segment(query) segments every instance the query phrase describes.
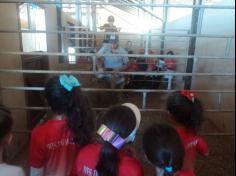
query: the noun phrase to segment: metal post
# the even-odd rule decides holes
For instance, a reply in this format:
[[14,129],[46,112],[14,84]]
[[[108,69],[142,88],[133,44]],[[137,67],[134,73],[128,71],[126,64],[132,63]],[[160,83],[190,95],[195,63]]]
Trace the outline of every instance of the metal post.
[[[198,30],[199,21],[200,9],[201,8],[193,8],[192,15],[191,33],[192,34],[197,34]],[[196,45],[197,37],[191,37],[190,39],[190,43],[188,53],[190,55],[195,55],[195,51]],[[194,58],[188,58],[187,64],[186,73],[192,73],[193,71],[194,62]],[[192,78],[191,76],[187,76],[186,78],[185,76],[185,84],[184,88],[187,89],[191,89],[192,82]],[[194,5],[197,5],[197,0],[194,0]],[[199,5],[202,5],[202,0],[199,0]]]
[[233,39],[232,38],[228,38],[227,41],[225,52],[225,56],[230,56],[231,48],[232,41]]
[[[81,26],[81,19],[82,13],[81,4],[76,4],[75,17],[75,21],[76,21],[75,25],[77,26]],[[75,35],[75,37],[79,36],[77,37],[81,38],[81,33],[80,35],[81,29],[78,29],[77,31],[76,29],[77,35]],[[76,41],[75,45],[77,46],[81,46],[81,43],[79,39],[78,41]]]
[[145,55],[148,55],[149,53],[149,41],[150,37],[148,36],[146,36],[146,40],[144,41],[146,41],[145,46]]
[[[166,33],[166,26],[168,18],[168,7],[163,7],[163,19],[162,28],[162,32],[163,34]],[[164,54],[165,42],[165,38],[164,34],[161,38],[161,48],[160,53],[161,55]],[[164,5],[168,5],[169,0],[164,0]]]
[[143,99],[142,108],[145,109],[146,107],[147,93],[148,92],[143,92]]
[[93,72],[96,72],[96,56],[93,56],[93,60],[92,65],[93,63],[92,68]]
[[[21,26],[20,11],[20,5],[22,4],[18,3],[17,3],[16,7],[17,15],[17,24],[18,30],[21,30]],[[22,34],[20,33],[18,33],[19,39],[20,51],[23,51],[23,47]]]
[[[57,30],[62,30],[62,4],[57,4],[56,6],[57,22]],[[66,51],[67,53],[67,47],[65,50],[63,43],[63,39],[64,37],[62,33],[60,35],[58,32],[58,52],[64,52]],[[59,63],[64,63],[66,62],[66,58],[63,56],[59,56]]]
[[[93,32],[97,32],[97,27],[96,20],[97,22],[96,18],[97,20],[97,14],[96,16],[97,11],[97,7],[98,6],[94,5],[92,7],[92,28]],[[95,34],[92,34],[93,38],[93,43],[92,47],[95,47],[96,46],[95,42],[96,44],[95,40],[96,40]]]
[[222,98],[222,93],[219,93],[218,96],[218,110],[221,110],[221,106]]

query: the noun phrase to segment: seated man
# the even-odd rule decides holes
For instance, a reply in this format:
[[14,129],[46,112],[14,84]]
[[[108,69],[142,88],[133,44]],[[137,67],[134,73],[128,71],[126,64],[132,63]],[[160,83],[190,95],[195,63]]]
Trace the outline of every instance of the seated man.
[[[127,53],[124,48],[119,47],[119,41],[117,37],[113,36],[111,36],[109,42],[109,44],[104,43],[103,47],[99,50],[98,55],[100,56],[108,54],[114,54],[118,56],[105,56],[103,58],[103,64],[101,64],[101,62],[98,64],[97,65],[98,70],[102,70],[101,67],[102,66],[103,66],[105,71],[123,71],[127,69],[127,66],[129,61],[128,57],[124,56],[119,56],[120,55],[127,54]],[[110,74],[104,74],[103,79],[105,79],[109,81],[111,83],[116,85],[120,85],[121,84],[125,81],[124,76],[117,74],[113,75],[113,76]]]

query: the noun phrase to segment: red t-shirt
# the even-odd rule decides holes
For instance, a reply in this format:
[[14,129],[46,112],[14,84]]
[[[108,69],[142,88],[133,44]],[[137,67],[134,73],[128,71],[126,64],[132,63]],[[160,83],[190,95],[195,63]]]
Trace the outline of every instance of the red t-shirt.
[[78,149],[73,139],[73,135],[70,129],[68,129],[67,125],[65,120],[50,120],[45,123],[37,127],[33,130],[31,138],[30,151],[30,156],[29,158],[30,166],[36,168],[44,168],[44,176],[66,176],[70,173],[77,154],[78,153]]
[[[98,176],[97,172],[95,169],[98,162],[100,153],[102,146],[103,145],[97,144],[91,144],[81,149],[81,150],[78,155],[70,176]],[[119,154],[120,161],[119,164],[119,171],[118,176],[143,176],[143,171],[142,167],[139,162],[139,161],[125,153],[126,152],[121,151]]]
[[192,170],[182,170],[178,172],[175,176],[195,176],[195,175]]
[[182,128],[178,128],[177,130],[184,145],[185,149],[185,155],[183,169],[192,170],[193,170],[195,161],[196,159],[196,154],[198,153],[204,156],[208,156],[209,152],[208,146],[204,139],[203,138],[196,135],[192,132],[189,130]]

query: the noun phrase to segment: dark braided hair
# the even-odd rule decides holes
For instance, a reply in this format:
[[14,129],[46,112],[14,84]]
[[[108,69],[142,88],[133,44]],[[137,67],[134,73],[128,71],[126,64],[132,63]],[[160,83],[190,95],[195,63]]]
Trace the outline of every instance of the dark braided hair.
[[[172,176],[178,171],[182,168],[184,157],[185,152],[184,151],[184,147],[178,134],[176,130],[172,127],[168,125],[162,124],[154,124],[148,128],[145,132],[143,136],[143,148],[146,155],[148,159],[154,166],[164,170],[164,176]],[[167,169],[170,168],[170,170]]]
[[[136,119],[135,115],[132,111],[132,110],[125,106],[116,106],[112,108],[107,112],[106,112],[102,119],[102,124],[106,125],[106,126],[117,134],[118,134],[123,138],[124,138],[128,137],[135,127],[136,123]],[[98,171],[98,175],[101,176],[115,176],[119,175],[118,172],[119,161],[118,150],[112,144],[108,142],[104,142],[99,158],[98,165],[97,163],[96,170]]]

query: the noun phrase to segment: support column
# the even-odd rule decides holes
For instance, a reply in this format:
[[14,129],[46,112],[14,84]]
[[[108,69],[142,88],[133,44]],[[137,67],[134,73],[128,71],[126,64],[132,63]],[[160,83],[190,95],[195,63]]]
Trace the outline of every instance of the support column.
[[[198,27],[199,23],[200,11],[202,9],[198,8],[193,8],[192,15],[191,33],[192,34],[197,34],[199,30]],[[195,53],[197,37],[191,37],[188,51],[188,55],[193,56],[195,55]],[[193,69],[194,63],[195,58],[188,58],[187,64],[186,73],[193,73]],[[190,88],[191,90],[192,82],[192,76],[186,76],[185,79],[185,84],[184,88],[189,90]],[[202,0],[198,0],[200,1],[198,3],[197,0],[194,0],[194,4],[192,5],[202,5]]]
[[[61,4],[57,4],[56,6],[57,20],[57,30],[60,31],[65,30],[62,27],[62,6]],[[63,44],[63,40],[64,38],[62,33],[60,33],[62,34],[58,33],[58,52],[65,52],[65,49],[67,53],[67,51],[64,47]],[[59,56],[59,63],[65,63],[67,59],[68,58],[66,58],[63,56]],[[57,0],[59,1],[61,0]]]
[[[168,18],[168,7],[163,7],[163,17],[162,30],[162,34],[166,33],[166,26]],[[165,52],[165,36],[161,36],[161,48],[160,53],[162,56]],[[168,5],[169,1],[170,0],[164,0],[164,5]]]

